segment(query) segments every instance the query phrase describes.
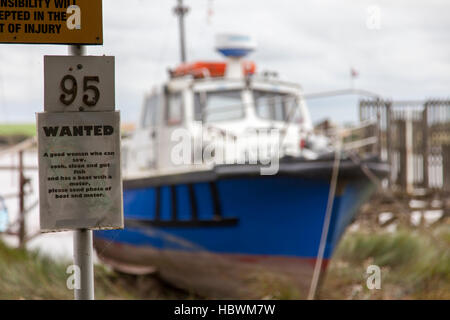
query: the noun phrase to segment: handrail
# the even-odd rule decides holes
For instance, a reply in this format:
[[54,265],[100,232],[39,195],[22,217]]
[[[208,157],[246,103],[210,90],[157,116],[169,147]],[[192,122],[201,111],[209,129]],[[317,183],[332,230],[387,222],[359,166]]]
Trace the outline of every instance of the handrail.
[[378,142],[378,138],[376,137],[371,137],[351,142],[343,144],[343,150],[346,151],[363,148],[363,147],[367,147],[367,146],[376,144]]
[[9,148],[2,150],[0,150],[0,157],[6,154],[16,153],[22,151],[29,149],[33,147],[37,144],[37,140],[36,137],[32,137],[13,146]]
[[305,100],[312,99],[328,97],[344,95],[348,95],[357,94],[371,97],[380,99],[382,96],[376,93],[367,90],[361,89],[342,89],[340,90],[326,91],[314,93],[304,94],[301,95]]

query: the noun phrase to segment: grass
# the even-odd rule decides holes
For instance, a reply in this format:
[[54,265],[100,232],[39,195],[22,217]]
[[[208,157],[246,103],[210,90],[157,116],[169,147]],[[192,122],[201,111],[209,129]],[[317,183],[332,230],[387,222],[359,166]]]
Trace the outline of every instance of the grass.
[[[66,283],[69,276],[66,272],[67,267],[73,263],[69,261],[61,261],[57,262],[36,251],[28,251],[10,248],[0,241],[0,300],[35,299],[61,299],[68,300],[73,299],[73,291],[67,288]],[[139,277],[120,275],[96,264],[94,272],[95,276],[95,299],[169,299],[192,298],[188,294],[181,292],[162,283],[153,277]]]
[[31,137],[36,135],[36,129],[35,124],[31,123],[27,124],[0,124],[0,136],[11,136],[18,135],[22,136]]
[[[341,242],[331,262],[322,284],[319,294],[319,299],[450,299],[450,226],[448,223],[425,229],[403,228],[393,234],[382,230],[372,233],[367,231],[347,232]],[[73,299],[73,292],[65,287],[68,276],[65,271],[72,261],[55,261],[36,251],[26,251],[7,247],[0,240],[0,299]],[[96,299],[191,299],[196,297],[191,294],[180,291],[163,283],[155,277],[137,277],[120,275],[101,266],[95,266],[95,277]],[[366,286],[366,272],[368,265],[378,265],[381,269],[381,290],[369,290]],[[270,297],[278,299],[290,299],[296,297],[296,293],[284,289],[275,283],[265,281]]]
[[[394,233],[383,231],[372,234],[361,231],[354,233],[347,233],[339,246],[324,280],[320,295],[321,299],[450,299],[450,224],[443,224],[436,227],[427,229],[401,229]],[[366,284],[366,270],[369,265],[378,265],[381,269],[382,286],[380,290],[368,290]]]
[[[67,268],[72,262],[56,262],[36,251],[30,252],[10,248],[0,242],[0,299],[73,299],[73,292],[66,287],[66,282],[69,275],[65,273]],[[125,290],[114,282],[114,276],[105,269],[97,266],[95,272],[96,294],[99,299],[132,298],[137,298],[132,294]]]

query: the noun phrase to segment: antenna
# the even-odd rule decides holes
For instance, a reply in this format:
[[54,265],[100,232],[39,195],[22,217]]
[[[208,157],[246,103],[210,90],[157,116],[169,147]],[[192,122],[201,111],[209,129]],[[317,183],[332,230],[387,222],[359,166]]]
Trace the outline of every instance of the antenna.
[[185,38],[184,17],[187,13],[188,13],[189,9],[188,7],[183,5],[183,0],[178,0],[178,4],[174,9],[174,13],[178,16],[179,22],[180,42],[181,58],[181,62],[184,63],[186,62]]

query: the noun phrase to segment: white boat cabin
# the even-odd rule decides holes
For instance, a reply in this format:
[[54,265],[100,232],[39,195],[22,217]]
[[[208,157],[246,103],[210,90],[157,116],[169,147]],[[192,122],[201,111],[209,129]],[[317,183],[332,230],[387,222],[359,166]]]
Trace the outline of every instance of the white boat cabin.
[[313,126],[299,85],[282,81],[269,74],[255,74],[255,64],[242,60],[241,56],[228,56],[228,62],[201,62],[184,64],[171,72],[171,78],[165,85],[155,88],[145,99],[139,121],[133,135],[123,143],[123,171],[125,177],[168,174],[196,170],[205,170],[218,164],[250,163],[276,156],[308,156],[304,147],[307,137],[312,134]]

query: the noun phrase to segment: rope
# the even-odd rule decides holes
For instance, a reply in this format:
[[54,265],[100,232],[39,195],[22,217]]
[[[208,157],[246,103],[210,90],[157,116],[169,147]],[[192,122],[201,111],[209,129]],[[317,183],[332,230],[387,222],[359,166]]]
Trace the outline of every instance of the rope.
[[341,156],[342,142],[339,136],[336,146],[335,157],[333,167],[327,206],[321,237],[318,254],[315,265],[314,271],[310,288],[308,296],[308,300],[314,300],[316,295],[318,284],[320,277],[323,261],[324,254],[326,245],[328,233],[333,207],[336,192]]
[[360,167],[362,171],[367,177],[373,183],[381,190],[383,190],[382,186],[382,182],[370,169],[367,165],[362,162],[356,153],[352,152],[348,152],[348,155],[352,162]]

